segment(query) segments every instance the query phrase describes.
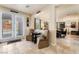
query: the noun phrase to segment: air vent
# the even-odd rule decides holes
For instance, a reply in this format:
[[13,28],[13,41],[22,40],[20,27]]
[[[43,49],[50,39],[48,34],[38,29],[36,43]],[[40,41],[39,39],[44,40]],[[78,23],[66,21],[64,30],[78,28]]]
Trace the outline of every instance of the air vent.
[[10,12],[19,13],[19,12],[14,10],[10,10]]

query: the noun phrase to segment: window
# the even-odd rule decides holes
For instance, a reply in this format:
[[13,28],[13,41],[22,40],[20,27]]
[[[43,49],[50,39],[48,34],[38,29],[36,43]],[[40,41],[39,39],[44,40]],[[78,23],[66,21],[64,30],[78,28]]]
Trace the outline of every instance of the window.
[[41,29],[41,20],[37,18],[35,18],[35,29]]

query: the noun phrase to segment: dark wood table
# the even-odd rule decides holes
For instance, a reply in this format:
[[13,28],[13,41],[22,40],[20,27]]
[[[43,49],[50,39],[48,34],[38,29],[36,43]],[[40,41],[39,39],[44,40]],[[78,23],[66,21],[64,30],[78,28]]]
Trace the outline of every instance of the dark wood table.
[[32,43],[33,41],[36,45],[37,41],[37,38],[40,34],[41,36],[41,33],[33,32],[32,35]]

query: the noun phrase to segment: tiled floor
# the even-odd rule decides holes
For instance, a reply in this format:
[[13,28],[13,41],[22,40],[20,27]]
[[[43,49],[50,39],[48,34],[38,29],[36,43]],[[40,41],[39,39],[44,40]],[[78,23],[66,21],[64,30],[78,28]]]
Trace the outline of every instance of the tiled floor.
[[[18,42],[12,43],[9,44],[5,43],[0,44],[0,53],[2,54],[6,53],[6,54],[10,53],[8,54],[62,54],[66,53],[64,54],[68,53],[66,54],[75,53],[79,53],[79,41],[78,41],[79,38],[70,38],[66,37],[67,38],[57,39],[57,43],[56,47],[54,47],[50,46],[46,48],[40,49],[39,49],[36,47],[38,46],[33,43],[32,42],[23,40]],[[76,40],[74,39],[78,39]]]
[[63,38],[57,39],[57,53],[70,53],[68,54],[73,53],[79,53],[79,38],[77,37],[73,37],[73,38],[69,36],[65,37],[67,38]]
[[17,43],[5,44],[7,43],[0,44],[0,53],[4,53],[17,54],[47,54],[50,53],[48,54],[54,53],[55,53],[55,52],[52,47],[48,47],[43,49],[38,49],[36,45],[31,42],[23,40],[24,41],[15,42]]

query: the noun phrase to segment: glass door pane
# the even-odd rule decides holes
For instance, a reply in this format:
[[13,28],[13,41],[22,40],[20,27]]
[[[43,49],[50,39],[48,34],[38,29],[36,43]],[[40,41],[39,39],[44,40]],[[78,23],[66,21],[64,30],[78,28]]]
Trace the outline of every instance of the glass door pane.
[[16,20],[16,36],[20,36],[23,35],[23,22],[21,17],[17,17]]
[[12,37],[12,15],[10,14],[3,13],[2,16],[2,37],[5,38]]

